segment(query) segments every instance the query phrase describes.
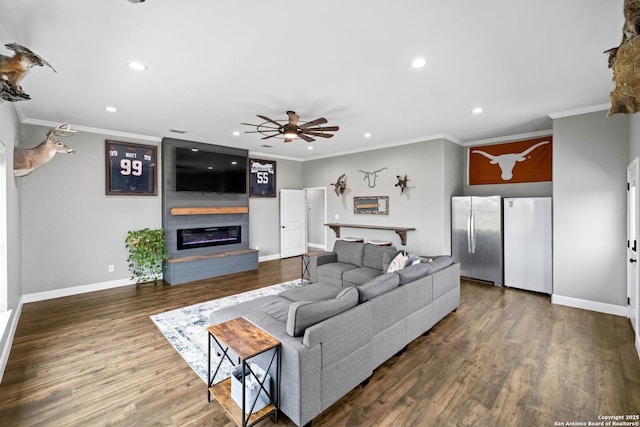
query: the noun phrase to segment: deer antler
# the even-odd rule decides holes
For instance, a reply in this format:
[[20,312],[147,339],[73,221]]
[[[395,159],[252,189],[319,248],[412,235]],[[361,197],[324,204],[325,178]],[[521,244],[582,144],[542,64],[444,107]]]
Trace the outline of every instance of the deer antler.
[[69,122],[65,122],[55,127],[50,129],[47,134],[47,137],[50,137],[51,135],[60,136],[64,137],[71,136],[77,132],[77,130],[75,130],[71,129]]

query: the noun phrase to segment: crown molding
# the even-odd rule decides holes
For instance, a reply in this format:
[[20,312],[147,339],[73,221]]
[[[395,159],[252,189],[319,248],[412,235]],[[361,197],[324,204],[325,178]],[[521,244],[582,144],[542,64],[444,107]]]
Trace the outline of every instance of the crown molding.
[[558,112],[550,113],[548,115],[551,119],[555,119],[574,116],[585,114],[589,113],[602,111],[610,109],[611,105],[609,102],[605,104],[601,104],[580,108]]
[[553,133],[552,129],[546,130],[526,133],[492,138],[480,140],[472,141],[465,143],[464,146],[485,145],[504,142],[512,142],[534,138],[547,136],[551,136]]
[[[118,137],[130,138],[143,140],[160,143],[162,139],[161,137],[119,131],[83,126],[79,126],[73,125],[73,129],[89,133],[100,134]],[[61,123],[37,119],[25,119],[20,122],[24,124],[52,127],[59,125]]]

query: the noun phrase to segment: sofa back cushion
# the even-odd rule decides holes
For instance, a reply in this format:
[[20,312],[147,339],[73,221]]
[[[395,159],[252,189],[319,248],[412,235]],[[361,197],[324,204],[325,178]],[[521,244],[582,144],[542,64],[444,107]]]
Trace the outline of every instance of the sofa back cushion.
[[362,265],[364,250],[364,243],[358,242],[349,242],[340,240],[336,240],[333,251],[337,254],[337,262],[351,264],[361,267]]
[[426,263],[419,263],[409,266],[397,271],[400,278],[400,284],[403,284],[411,282],[423,277],[431,273],[431,268],[430,264]]
[[385,273],[378,276],[366,283],[357,287],[360,303],[364,302],[376,297],[398,287],[399,283],[399,275],[392,273]]
[[371,268],[382,271],[384,267],[385,253],[389,256],[396,253],[396,249],[394,247],[373,245],[374,244],[365,244],[364,249],[363,266]]
[[358,305],[358,292],[355,287],[349,287],[340,292],[335,298],[327,300],[314,302],[306,301],[293,302],[289,307],[286,329],[288,334],[292,336],[303,336],[307,327],[314,325]]

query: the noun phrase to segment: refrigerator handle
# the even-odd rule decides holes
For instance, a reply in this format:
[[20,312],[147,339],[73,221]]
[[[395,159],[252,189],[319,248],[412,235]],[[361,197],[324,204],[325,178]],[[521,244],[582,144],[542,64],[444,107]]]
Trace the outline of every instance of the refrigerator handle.
[[467,219],[467,228],[466,226],[467,234],[467,249],[468,253],[472,253],[472,221],[471,219],[472,215],[472,211],[473,210],[469,209]]
[[470,239],[470,253],[475,253],[476,246],[475,229],[475,217],[474,212],[472,209],[470,212],[470,225],[469,229]]

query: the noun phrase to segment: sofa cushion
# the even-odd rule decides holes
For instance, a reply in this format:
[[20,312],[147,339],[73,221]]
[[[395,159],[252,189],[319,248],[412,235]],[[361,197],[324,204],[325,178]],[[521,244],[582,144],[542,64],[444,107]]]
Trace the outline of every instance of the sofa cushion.
[[392,261],[399,253],[403,253],[403,251],[399,251],[392,247],[391,246],[390,250],[383,252],[383,262],[382,271],[386,273],[389,267],[389,266]]
[[357,268],[344,272],[342,279],[343,281],[343,287],[355,286],[364,284],[383,273],[381,270],[379,270],[367,267],[360,267],[362,268]]
[[301,301],[319,301],[333,299],[344,289],[340,286],[337,286],[320,282],[297,288],[288,290],[280,293],[279,296],[280,296],[294,302]]
[[354,242],[348,242],[340,240],[336,240],[333,251],[337,254],[337,262],[343,263],[352,264],[356,266],[362,266],[363,257],[364,253],[364,243]]
[[431,273],[431,267],[430,263],[419,263],[412,265],[408,266],[396,272],[399,276],[400,284],[408,283],[414,281]]
[[359,298],[359,302],[363,302],[385,293],[397,287],[399,284],[400,279],[398,275],[393,273],[385,273],[376,277],[364,284],[357,287]]
[[289,335],[294,336],[302,336],[307,327],[314,325],[358,305],[358,291],[353,287],[343,289],[334,299],[313,302],[309,301],[302,301],[294,302],[289,306],[286,330]]
[[339,262],[334,262],[336,263],[331,263],[322,265],[317,268],[318,280],[322,281],[322,276],[340,280],[341,281],[345,272],[354,269],[358,268],[358,266],[351,264]]
[[435,272],[447,267],[453,263],[454,261],[452,257],[447,255],[438,255],[440,256],[426,257],[421,257],[421,263],[427,263],[430,267],[430,273],[432,274]]
[[371,268],[382,271],[384,267],[384,256],[385,252],[392,254],[396,254],[396,249],[393,247],[388,247],[379,246],[371,244],[365,244],[364,249],[362,266]]

